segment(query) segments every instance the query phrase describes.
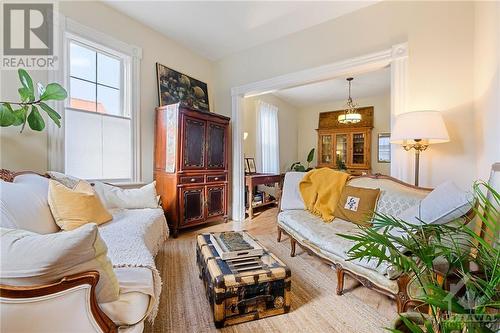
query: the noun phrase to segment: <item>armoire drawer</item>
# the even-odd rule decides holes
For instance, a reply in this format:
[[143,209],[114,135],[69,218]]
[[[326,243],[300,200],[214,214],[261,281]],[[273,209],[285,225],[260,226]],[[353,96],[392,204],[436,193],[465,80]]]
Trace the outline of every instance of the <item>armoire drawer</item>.
[[208,183],[217,182],[221,182],[226,181],[226,175],[224,174],[220,174],[222,175],[207,175],[207,181]]
[[206,178],[202,175],[198,175],[200,176],[186,176],[180,177],[180,179],[179,183],[182,184],[193,184],[204,183],[205,179]]

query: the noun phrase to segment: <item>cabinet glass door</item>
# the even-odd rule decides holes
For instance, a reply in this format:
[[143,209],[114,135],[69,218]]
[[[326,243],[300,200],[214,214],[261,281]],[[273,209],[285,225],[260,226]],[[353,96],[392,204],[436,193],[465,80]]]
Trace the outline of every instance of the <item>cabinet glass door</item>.
[[320,164],[329,164],[333,163],[333,155],[332,157],[333,149],[333,136],[331,135],[321,135],[320,138],[321,149],[320,156]]
[[208,168],[213,169],[224,169],[225,163],[225,127],[218,124],[209,122],[207,131],[207,164]]
[[366,163],[365,158],[365,145],[366,137],[365,133],[353,133],[352,136],[352,164],[354,164],[361,165]]
[[201,169],[205,167],[205,136],[206,122],[196,119],[186,117],[184,125],[183,159],[183,169]]
[[348,134],[336,134],[336,161],[335,161],[337,168],[345,167],[348,162],[347,161],[348,138]]

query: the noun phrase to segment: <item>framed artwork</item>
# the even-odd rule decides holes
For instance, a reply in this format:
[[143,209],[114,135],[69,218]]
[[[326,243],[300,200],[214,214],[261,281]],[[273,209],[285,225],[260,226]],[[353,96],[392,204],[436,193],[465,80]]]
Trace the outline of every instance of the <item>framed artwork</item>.
[[256,173],[255,159],[253,158],[245,158],[246,164],[248,168],[248,172],[251,173]]
[[381,163],[390,163],[391,161],[391,150],[390,137],[390,133],[379,133],[378,136],[378,162]]
[[203,82],[181,73],[167,67],[156,62],[157,72],[158,90],[159,106],[174,104],[180,102],[182,106],[190,107],[196,110],[205,111],[210,111],[209,108],[208,91],[207,84]]

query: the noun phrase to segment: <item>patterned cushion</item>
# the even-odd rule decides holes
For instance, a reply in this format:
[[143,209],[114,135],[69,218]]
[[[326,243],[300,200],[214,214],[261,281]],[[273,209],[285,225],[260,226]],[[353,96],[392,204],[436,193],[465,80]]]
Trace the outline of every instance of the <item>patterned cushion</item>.
[[349,181],[349,185],[358,187],[375,188],[380,188],[381,192],[377,205],[376,212],[394,216],[398,216],[407,209],[418,204],[429,192],[429,191],[412,188],[388,179],[376,179],[365,177],[358,178],[355,178]]

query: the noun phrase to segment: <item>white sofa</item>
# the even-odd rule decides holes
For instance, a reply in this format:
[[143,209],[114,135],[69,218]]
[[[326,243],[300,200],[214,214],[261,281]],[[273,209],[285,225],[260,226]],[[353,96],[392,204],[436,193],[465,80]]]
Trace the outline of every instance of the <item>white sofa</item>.
[[[353,234],[360,230],[356,224],[337,218],[331,223],[324,223],[322,219],[305,210],[299,190],[298,185],[304,173],[290,172],[285,175],[281,205],[281,210],[278,216],[278,242],[281,241],[281,236],[283,232],[290,237],[291,247],[291,257],[295,256],[297,244],[309,253],[318,256],[336,269],[338,279],[337,292],[338,296],[343,293],[344,278],[346,274],[361,282],[364,286],[382,293],[396,300],[398,312],[404,312],[409,305],[417,303],[410,298],[413,293],[411,279],[408,275],[402,274],[385,263],[377,267],[377,261],[356,260],[348,261],[347,251],[353,246],[353,242],[337,235],[338,234]],[[380,188],[381,192],[375,212],[397,216],[407,209],[419,203],[433,189],[420,188],[404,183],[388,176],[377,175],[353,177],[348,181],[347,185],[366,188]]]
[[[6,332],[118,332],[135,333],[142,332],[145,319],[153,320],[157,309],[161,288],[160,276],[154,265],[154,261],[129,265],[122,263],[116,264],[110,254],[131,251],[148,251],[141,256],[153,259],[168,236],[168,229],[163,209],[122,209],[112,210],[113,220],[99,226],[99,234],[106,244],[120,288],[119,299],[112,302],[98,304],[95,295],[95,289],[100,275],[96,272],[83,272],[43,286],[24,287],[0,285],[0,309],[2,328]],[[39,175],[27,174],[17,175],[1,169],[0,175],[3,180],[15,182],[33,183],[34,187],[43,188],[38,193],[48,193],[43,191],[44,186],[48,187],[48,179]],[[19,202],[19,209],[23,209],[30,202]],[[47,196],[41,195],[40,200],[47,202]],[[135,255],[129,252],[130,257]]]

